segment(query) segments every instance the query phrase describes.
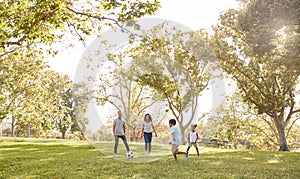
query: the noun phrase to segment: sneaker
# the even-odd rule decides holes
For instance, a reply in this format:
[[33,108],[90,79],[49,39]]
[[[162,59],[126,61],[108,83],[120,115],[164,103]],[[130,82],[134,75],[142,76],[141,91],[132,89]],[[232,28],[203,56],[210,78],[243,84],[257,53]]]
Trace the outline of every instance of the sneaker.
[[187,151],[185,154],[185,158],[188,159],[188,155],[189,155]]
[[198,157],[200,157],[200,154],[197,154]]

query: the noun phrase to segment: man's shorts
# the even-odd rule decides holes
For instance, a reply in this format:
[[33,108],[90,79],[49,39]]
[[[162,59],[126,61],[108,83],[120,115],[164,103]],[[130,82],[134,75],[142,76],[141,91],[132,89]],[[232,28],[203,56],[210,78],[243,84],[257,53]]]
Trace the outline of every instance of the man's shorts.
[[173,144],[172,145],[171,149],[172,153],[175,153],[178,149],[179,145]]
[[194,147],[197,147],[197,143],[195,142],[190,142],[188,145],[188,147],[190,147],[194,145]]

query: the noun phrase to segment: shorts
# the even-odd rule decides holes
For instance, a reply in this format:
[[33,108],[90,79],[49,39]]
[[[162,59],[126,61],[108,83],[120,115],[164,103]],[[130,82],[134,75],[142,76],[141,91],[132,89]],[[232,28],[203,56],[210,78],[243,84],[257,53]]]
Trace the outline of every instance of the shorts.
[[188,145],[188,147],[195,146],[193,147],[197,147],[197,143],[195,142],[190,142]]
[[178,149],[179,145],[173,144],[172,145],[171,149],[172,153],[175,153]]

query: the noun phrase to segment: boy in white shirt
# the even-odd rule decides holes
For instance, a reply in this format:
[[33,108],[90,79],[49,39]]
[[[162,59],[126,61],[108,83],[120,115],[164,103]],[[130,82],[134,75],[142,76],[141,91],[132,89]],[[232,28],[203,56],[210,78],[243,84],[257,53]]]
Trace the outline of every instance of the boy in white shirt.
[[194,146],[196,149],[198,158],[200,156],[199,151],[197,146],[198,134],[195,130],[195,127],[196,129],[197,125],[192,125],[191,127],[191,131],[188,136],[188,143],[189,141],[188,147],[186,151],[186,159],[188,159],[188,155],[189,155],[188,153],[191,146]]

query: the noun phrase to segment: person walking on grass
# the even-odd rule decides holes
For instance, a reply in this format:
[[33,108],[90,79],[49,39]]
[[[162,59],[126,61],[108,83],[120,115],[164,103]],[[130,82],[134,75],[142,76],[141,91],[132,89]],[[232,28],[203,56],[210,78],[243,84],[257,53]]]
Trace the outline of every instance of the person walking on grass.
[[186,159],[188,159],[188,157],[189,153],[188,153],[190,148],[192,147],[190,146],[194,146],[196,149],[198,158],[200,156],[199,151],[197,146],[198,134],[195,129],[196,129],[197,125],[195,124],[196,125],[191,125],[191,130],[188,136],[188,148],[187,148],[185,156],[186,156]]
[[178,129],[175,125],[176,125],[176,120],[174,119],[170,119],[169,122],[170,131],[171,137],[172,142],[171,140],[172,147],[171,150],[173,154],[174,160],[175,161],[177,161],[177,154],[186,154],[186,152],[180,152],[178,148],[181,143],[181,137],[180,133]]
[[146,114],[144,117],[144,119],[142,129],[142,137],[144,137],[145,145],[145,152],[146,154],[150,154],[151,152],[152,133],[152,130],[155,134],[155,137],[157,137],[157,135],[156,131],[152,122],[152,118],[150,114]]
[[119,138],[121,138],[122,139],[128,153],[130,150],[129,145],[128,145],[125,134],[126,134],[125,121],[126,120],[122,118],[122,112],[120,111],[118,111],[118,118],[114,119],[113,126],[113,134],[115,138],[114,151],[115,156],[117,153],[118,146],[119,142]]

